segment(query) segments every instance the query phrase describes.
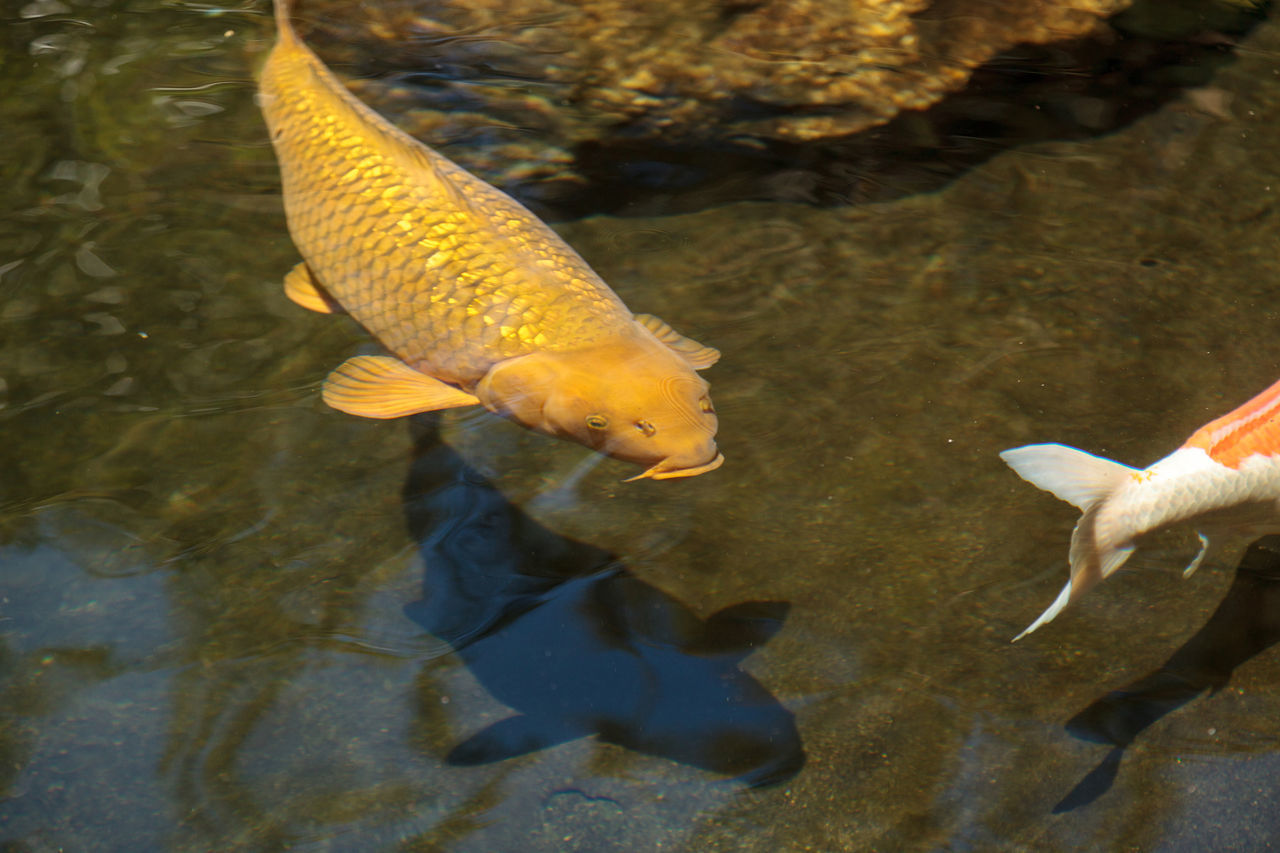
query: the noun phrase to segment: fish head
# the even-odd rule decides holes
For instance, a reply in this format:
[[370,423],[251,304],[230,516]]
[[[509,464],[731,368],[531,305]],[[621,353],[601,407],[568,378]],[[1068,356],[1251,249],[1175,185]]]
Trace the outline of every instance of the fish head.
[[610,457],[647,466],[645,471],[631,479],[649,478],[658,479],[692,476],[717,468],[724,462],[715,442],[718,420],[710,399],[708,383],[666,347],[631,341],[564,352],[537,352],[496,364],[476,387],[476,395],[486,407],[535,430],[586,445]]

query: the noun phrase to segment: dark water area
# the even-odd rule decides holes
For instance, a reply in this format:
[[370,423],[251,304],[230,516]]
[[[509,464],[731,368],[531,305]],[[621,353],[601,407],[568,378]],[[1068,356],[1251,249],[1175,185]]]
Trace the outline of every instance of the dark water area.
[[791,713],[737,664],[781,629],[788,609],[786,602],[742,602],[705,619],[634,574],[606,550],[553,533],[510,504],[495,487],[440,440],[435,424],[421,428],[404,494],[409,529],[421,546],[425,573],[421,599],[405,605],[406,615],[433,635],[448,642],[487,691],[517,712],[477,733],[449,751],[445,760],[454,765],[488,764],[587,736],[738,778],[752,785],[775,784],[795,775],[805,758]]
[[1132,464],[1147,464],[1279,377],[1280,28],[1270,12],[1203,81],[1106,134],[1009,147],[928,191],[876,203],[741,202],[646,217],[589,216],[559,228],[634,310],[654,313],[724,354],[707,373],[721,421],[722,469],[688,480],[621,482],[633,469],[468,409],[425,423],[363,421],[325,408],[317,388],[332,367],[373,345],[349,319],[305,312],[284,298],[280,279],[296,263],[251,76],[273,37],[265,6],[174,5],[156,0],[37,0],[4,7],[0,43],[0,574],[0,844],[11,850],[459,850],[1263,849],[1277,834],[1275,541],[1240,542],[1186,581],[1179,574],[1197,545],[1189,532],[1166,534],[1052,623],[1010,645],[1062,586],[1074,510],[1016,478],[995,454],[1018,444],[1056,440]]

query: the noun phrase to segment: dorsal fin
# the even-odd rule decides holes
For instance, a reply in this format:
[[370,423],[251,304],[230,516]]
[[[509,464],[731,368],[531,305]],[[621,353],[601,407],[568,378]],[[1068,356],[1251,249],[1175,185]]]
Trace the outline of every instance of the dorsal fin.
[[711,366],[717,362],[721,353],[716,349],[702,344],[677,332],[663,320],[651,314],[635,314],[635,320],[694,368],[700,370]]

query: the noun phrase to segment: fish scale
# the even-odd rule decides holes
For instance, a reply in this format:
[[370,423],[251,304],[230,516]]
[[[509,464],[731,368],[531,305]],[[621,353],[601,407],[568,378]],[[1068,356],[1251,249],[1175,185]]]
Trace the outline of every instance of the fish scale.
[[[282,32],[262,73],[263,109],[279,156],[291,234],[317,281],[358,321],[404,362],[451,382],[475,382],[493,363],[537,350],[562,350],[592,345],[633,315],[572,249],[520,204],[415,142],[353,97],[290,32]],[[514,265],[509,258],[533,259]]]
[[1280,497],[1280,466],[1273,457],[1259,454],[1246,460],[1236,467],[1226,466],[1206,454],[1199,448],[1187,444],[1169,456],[1139,472],[1109,498],[1099,513],[1098,533],[1100,541],[1122,542],[1133,537],[1135,530],[1148,531],[1167,527],[1208,514],[1215,514],[1217,527],[1236,525],[1248,527],[1270,519],[1280,521],[1275,508]]

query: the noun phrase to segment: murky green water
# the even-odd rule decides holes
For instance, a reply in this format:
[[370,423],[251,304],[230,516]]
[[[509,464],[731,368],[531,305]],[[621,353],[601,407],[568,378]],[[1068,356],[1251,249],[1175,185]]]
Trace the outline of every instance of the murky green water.
[[[1006,152],[936,194],[858,208],[743,203],[678,217],[576,221],[562,231],[635,310],[653,312],[725,354],[708,374],[720,415],[724,468],[693,480],[621,484],[632,471],[479,413],[449,414],[440,424],[362,421],[325,409],[316,388],[329,369],[370,343],[350,321],[303,312],[283,297],[279,279],[297,259],[284,228],[274,164],[250,81],[272,32],[264,15],[171,8],[158,0],[39,1],[6,7],[0,70],[0,406],[0,841],[18,850],[206,849],[463,850],[1258,849],[1280,832],[1274,806],[1279,657],[1263,650],[1233,673],[1229,685],[1158,718],[1122,752],[1072,735],[1064,724],[1107,693],[1152,673],[1191,639],[1224,599],[1222,624],[1172,668],[1211,681],[1265,644],[1275,618],[1270,580],[1221,565],[1178,579],[1194,542],[1174,535],[1029,639],[1008,644],[1061,587],[1073,510],[1020,481],[995,456],[1004,447],[1050,439],[1143,465],[1279,377],[1280,24],[1263,24],[1215,79],[1210,100],[1180,99],[1109,138]],[[752,789],[731,778],[751,766],[698,746],[716,738],[718,705],[763,707],[776,758],[796,770],[784,725],[793,713],[805,764],[785,781]],[[593,718],[602,736],[564,735],[527,755],[468,766],[455,750],[504,717],[541,714],[540,680],[557,689],[561,711]],[[599,710],[645,678],[658,686],[615,713]],[[469,629],[513,640],[464,646]],[[404,607],[447,594],[434,616]],[[640,743],[659,721],[671,729],[665,741]]]

